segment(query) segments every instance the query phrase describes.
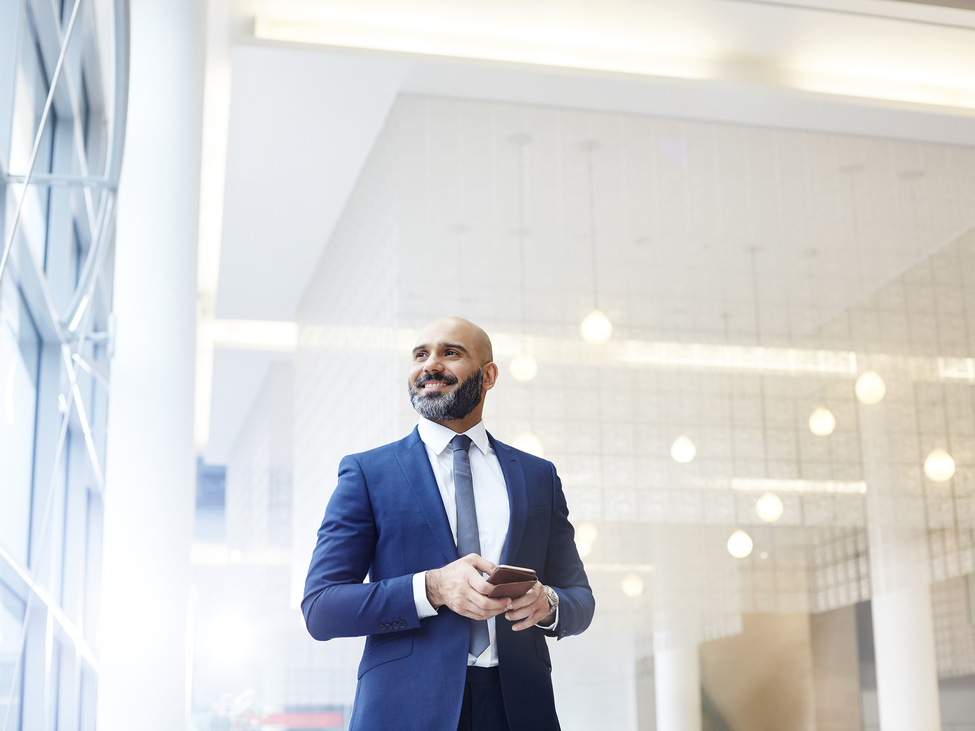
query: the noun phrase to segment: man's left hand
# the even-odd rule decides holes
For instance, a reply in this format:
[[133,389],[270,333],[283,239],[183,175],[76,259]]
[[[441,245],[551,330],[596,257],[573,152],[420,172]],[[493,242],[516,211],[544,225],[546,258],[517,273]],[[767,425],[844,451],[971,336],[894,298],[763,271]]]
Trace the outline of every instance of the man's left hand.
[[550,607],[541,582],[536,581],[530,590],[523,596],[516,599],[510,599],[504,617],[510,621],[518,622],[511,628],[515,631],[527,629],[543,621],[548,614]]

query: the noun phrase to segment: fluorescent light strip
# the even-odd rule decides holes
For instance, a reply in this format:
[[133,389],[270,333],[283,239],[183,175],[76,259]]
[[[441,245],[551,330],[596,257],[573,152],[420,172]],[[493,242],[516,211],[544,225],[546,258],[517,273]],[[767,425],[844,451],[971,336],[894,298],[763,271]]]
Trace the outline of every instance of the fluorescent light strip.
[[236,349],[294,352],[297,342],[297,325],[293,322],[235,320],[213,320],[210,324],[210,332],[214,347]]
[[592,572],[625,572],[650,573],[655,570],[653,565],[649,564],[591,564],[587,562],[586,567],[587,571]]
[[760,492],[851,494],[866,494],[866,483],[862,481],[855,482],[833,481],[799,480],[752,479],[740,478],[732,478],[731,483],[732,489],[741,491]]

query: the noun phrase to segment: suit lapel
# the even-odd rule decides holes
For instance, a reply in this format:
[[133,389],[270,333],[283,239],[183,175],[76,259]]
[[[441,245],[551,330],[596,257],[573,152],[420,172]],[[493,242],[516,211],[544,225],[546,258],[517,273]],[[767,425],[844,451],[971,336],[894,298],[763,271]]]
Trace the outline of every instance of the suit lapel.
[[510,509],[510,518],[508,534],[502,556],[502,563],[511,564],[517,555],[525,528],[527,516],[527,495],[526,482],[523,467],[513,451],[505,445],[497,441],[489,434],[489,438],[497,456],[505,479],[508,494]]
[[396,458],[400,465],[429,527],[430,528],[448,563],[458,558],[456,547],[454,543],[440,493],[423,443],[416,428],[403,442],[403,448],[395,453]]

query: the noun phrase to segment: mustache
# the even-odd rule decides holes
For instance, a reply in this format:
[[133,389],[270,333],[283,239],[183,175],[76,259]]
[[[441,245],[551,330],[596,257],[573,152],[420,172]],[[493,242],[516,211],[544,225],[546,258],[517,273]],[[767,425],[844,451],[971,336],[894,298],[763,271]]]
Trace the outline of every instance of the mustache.
[[448,385],[453,385],[457,383],[458,379],[452,375],[444,373],[445,374],[425,374],[418,378],[414,383],[414,388],[419,388],[425,384],[431,382],[435,382],[444,383]]

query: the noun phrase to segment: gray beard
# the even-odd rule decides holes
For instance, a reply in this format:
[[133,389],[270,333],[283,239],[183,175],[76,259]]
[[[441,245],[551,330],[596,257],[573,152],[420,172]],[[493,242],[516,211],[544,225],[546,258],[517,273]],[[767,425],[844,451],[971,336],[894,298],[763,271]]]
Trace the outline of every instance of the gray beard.
[[481,401],[482,393],[483,372],[480,367],[476,374],[472,374],[461,383],[460,387],[451,393],[435,393],[425,394],[418,388],[424,383],[438,380],[430,378],[425,379],[421,377],[415,384],[408,382],[408,390],[413,407],[421,416],[434,421],[452,421],[462,419],[469,415]]

